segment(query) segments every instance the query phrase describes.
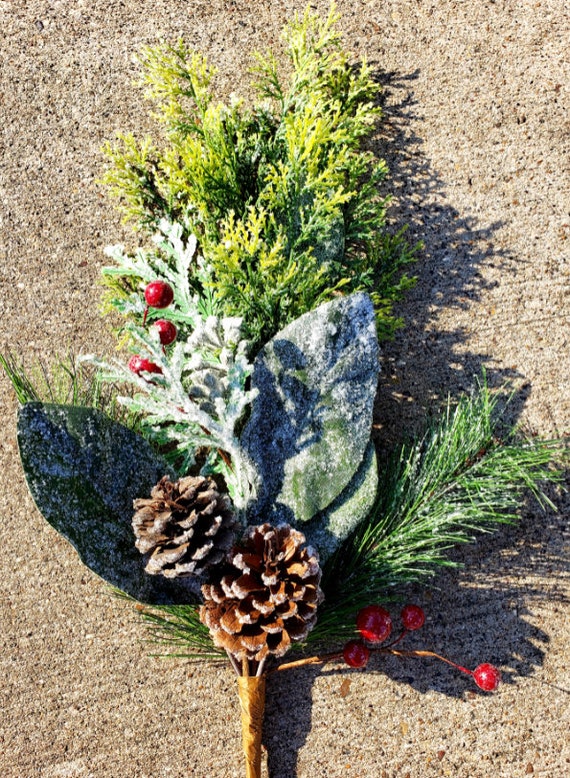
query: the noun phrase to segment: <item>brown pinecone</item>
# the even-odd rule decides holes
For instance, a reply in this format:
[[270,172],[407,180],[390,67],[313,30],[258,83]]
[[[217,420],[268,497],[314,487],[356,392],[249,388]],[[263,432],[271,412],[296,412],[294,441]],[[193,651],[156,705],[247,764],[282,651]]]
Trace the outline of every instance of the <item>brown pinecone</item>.
[[201,575],[207,568],[221,562],[234,541],[236,523],[229,496],[218,491],[216,483],[211,478],[187,476],[173,483],[166,475],[152,490],[150,499],[134,499],[135,514],[131,522],[137,539],[135,544],[140,553],[149,555],[145,569],[148,574],[161,574],[169,578]]
[[275,527],[269,523],[249,528],[241,544],[233,548],[228,557],[230,564],[219,582],[201,586],[205,601],[200,610],[200,619],[209,629],[216,646],[226,649],[236,658],[261,661],[269,655],[280,657],[286,652],[292,641],[303,640],[315,624],[317,607],[324,597],[319,586],[321,571],[316,553],[311,547],[302,547],[306,537],[286,524]]

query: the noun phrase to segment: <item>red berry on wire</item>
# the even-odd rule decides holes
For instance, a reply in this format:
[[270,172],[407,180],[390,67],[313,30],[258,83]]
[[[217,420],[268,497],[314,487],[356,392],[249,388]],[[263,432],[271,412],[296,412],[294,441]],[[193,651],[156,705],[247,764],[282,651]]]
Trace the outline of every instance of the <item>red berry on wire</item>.
[[177,329],[173,323],[164,319],[159,319],[152,324],[158,330],[160,341],[163,346],[169,345],[175,341],[177,336]]
[[162,370],[159,366],[147,359],[138,355],[134,355],[129,361],[128,366],[131,371],[132,372],[139,376],[142,372],[162,374]]
[[173,302],[174,294],[172,287],[168,283],[158,280],[149,283],[146,287],[144,294],[147,305],[154,308],[161,309],[168,307]]
[[409,631],[419,630],[425,622],[425,613],[421,607],[413,604],[408,604],[401,610],[401,616],[404,628]]
[[343,651],[343,656],[344,660],[349,667],[360,668],[365,667],[369,659],[370,653],[369,649],[359,640],[351,640],[345,644]]
[[360,610],[357,616],[356,625],[358,630],[363,638],[371,642],[382,642],[387,639],[391,632],[392,626],[392,620],[388,611],[382,607],[377,605],[369,605]]
[[501,680],[501,675],[498,669],[489,663],[482,663],[473,672],[472,674],[476,684],[484,691],[492,691],[496,690]]

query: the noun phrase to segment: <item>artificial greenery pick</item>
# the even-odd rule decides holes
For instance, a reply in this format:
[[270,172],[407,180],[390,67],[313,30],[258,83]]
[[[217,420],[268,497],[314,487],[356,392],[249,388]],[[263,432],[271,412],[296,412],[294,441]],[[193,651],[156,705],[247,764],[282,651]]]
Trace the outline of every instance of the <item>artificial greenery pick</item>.
[[[403,609],[401,634],[391,640],[392,616],[377,600],[392,600],[402,584],[420,580],[449,564],[451,548],[515,519],[526,494],[553,508],[541,484],[560,480],[552,464],[557,444],[521,437],[516,430],[503,429],[498,396],[482,381],[473,393],[434,411],[434,420],[422,436],[391,452],[378,451],[371,437],[374,401],[380,373],[380,342],[400,325],[391,308],[413,281],[404,272],[412,254],[399,231],[390,234],[378,185],[386,174],[385,164],[363,148],[379,117],[377,82],[366,64],[354,65],[342,48],[333,5],[326,20],[308,10],[284,29],[290,66],[285,77],[273,56],[257,57],[255,90],[263,102],[248,106],[236,97],[224,105],[213,96],[214,69],[183,43],[146,48],[141,55],[144,80],[165,132],[159,141],[126,135],[105,149],[111,164],[104,179],[147,243],[133,252],[118,245],[107,250],[113,264],[103,269],[109,306],[122,317],[119,356],[105,359],[91,355],[57,365],[38,382],[12,354],[0,358],[19,400],[18,444],[30,492],[43,516],[74,545],[85,564],[137,607],[166,652],[198,661],[226,658],[237,675],[247,777],[259,778],[266,677],[271,673],[328,660],[363,668],[371,654],[438,658],[470,676],[485,692],[496,689],[501,673],[486,662],[471,671],[429,651],[395,648],[405,635],[423,625],[424,611],[410,603]],[[289,650],[337,645],[331,653],[282,661]]]

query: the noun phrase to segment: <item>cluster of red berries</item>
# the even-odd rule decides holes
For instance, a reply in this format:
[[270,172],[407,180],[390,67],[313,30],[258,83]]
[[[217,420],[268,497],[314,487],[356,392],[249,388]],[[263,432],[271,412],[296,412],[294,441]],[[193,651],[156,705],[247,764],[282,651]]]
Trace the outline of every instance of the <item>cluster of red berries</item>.
[[[143,322],[143,327],[146,321],[149,308],[164,309],[170,305],[174,298],[174,291],[168,283],[157,279],[147,285],[144,293],[146,305]],[[172,344],[177,336],[177,329],[173,323],[165,319],[159,319],[152,324],[158,331],[160,341],[163,347]],[[162,374],[162,369],[150,360],[135,354],[130,360],[128,365],[130,370],[138,375],[144,372]]]
[[[400,615],[403,626],[399,636],[389,644],[381,647],[379,645],[387,640],[392,631],[392,619],[390,613],[380,605],[370,605],[360,610],[355,623],[362,639],[349,640],[344,647],[343,654],[344,660],[350,667],[359,668],[366,667],[372,650],[382,650],[388,653],[391,648],[398,643],[407,633],[421,628],[425,621],[425,614],[422,608],[413,604],[408,604],[402,610]],[[417,656],[435,656],[463,672],[473,677],[476,684],[484,691],[494,691],[499,685],[501,678],[499,670],[489,663],[482,663],[473,671],[467,669],[431,652],[417,652]],[[406,652],[405,656],[414,655],[414,652]],[[393,653],[400,653],[394,650]]]

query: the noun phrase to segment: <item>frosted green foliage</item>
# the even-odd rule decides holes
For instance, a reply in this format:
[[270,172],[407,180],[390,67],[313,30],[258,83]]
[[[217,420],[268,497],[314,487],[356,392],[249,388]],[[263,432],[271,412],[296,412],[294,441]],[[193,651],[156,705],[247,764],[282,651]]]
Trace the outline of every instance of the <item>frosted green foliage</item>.
[[246,403],[252,399],[252,394],[244,395],[243,388],[252,368],[246,357],[247,342],[241,339],[242,319],[235,317],[222,319],[210,315],[206,320],[200,320],[185,344],[185,352],[188,356],[185,367],[188,376],[185,380],[190,397],[204,410],[212,416],[220,420],[233,431],[243,413]]
[[360,465],[369,442],[373,407],[379,369],[378,348],[372,303],[367,295],[359,293],[324,304],[296,320],[275,336],[259,353],[254,366],[252,385],[258,392],[242,437],[242,444],[257,467],[260,478],[257,499],[249,508],[249,523],[263,521],[306,522],[332,503],[345,488]]
[[246,382],[253,368],[246,356],[247,342],[241,339],[241,324],[240,319],[209,317],[205,320],[197,319],[196,328],[186,341],[180,340],[166,353],[153,329],[146,330],[131,323],[126,328],[131,340],[138,345],[138,353],[158,366],[162,372],[134,374],[122,361],[104,362],[92,356],[82,358],[98,366],[102,380],[132,384],[135,389],[134,396],[120,396],[117,400],[142,417],[142,427],[147,438],[159,446],[167,448],[180,473],[187,473],[194,464],[196,451],[206,447],[210,453],[201,473],[219,472],[223,474],[236,508],[240,511],[247,503],[256,477],[247,457],[239,445],[236,428],[256,392],[246,388]]
[[314,517],[311,521],[304,525],[303,529],[307,542],[318,549],[321,564],[325,562],[329,557],[370,512],[374,504],[378,487],[378,468],[374,442],[369,442],[360,466],[348,484],[338,497],[321,513]]
[[133,499],[149,495],[151,489],[164,474],[173,474],[168,465],[155,454],[147,441],[94,408],[36,403],[28,403],[20,407],[18,419],[18,441],[22,463],[30,491],[38,508],[46,520],[72,544],[85,564],[110,584],[140,601],[151,603],[164,603],[187,600],[193,593],[187,584],[164,580],[145,574],[140,553],[136,550],[131,522],[133,514]]
[[[139,249],[132,254],[126,253],[122,244],[106,248],[106,254],[114,260],[117,265],[104,267],[102,273],[108,279],[130,279],[134,282],[129,293],[111,285],[117,294],[108,296],[108,302],[124,315],[142,319],[146,307],[143,294],[145,285],[158,278],[170,284],[174,292],[174,300],[166,315],[178,326],[194,327],[202,317],[215,314],[214,305],[207,286],[209,272],[202,257],[196,253],[197,241],[193,234],[185,238],[182,225],[171,223],[163,218],[157,225],[157,231],[153,236],[154,250]],[[149,309],[148,321],[165,316],[164,310]]]
[[[163,220],[182,225],[184,239],[194,233],[205,264],[189,265],[189,284],[194,291],[209,299],[216,315],[242,317],[252,348],[260,346],[291,321],[340,292],[366,291],[375,305],[379,336],[388,338],[400,323],[391,310],[413,281],[402,272],[413,257],[400,232],[392,236],[386,226],[387,199],[379,195],[379,185],[387,175],[386,163],[364,148],[364,140],[373,134],[381,112],[378,103],[380,85],[366,62],[355,64],[343,47],[333,3],[326,19],[309,10],[289,22],[283,32],[289,66],[281,69],[270,52],[256,56],[254,92],[262,99],[249,106],[234,95],[226,105],[213,97],[215,70],[183,41],[144,48],[140,60],[146,96],[155,103],[159,127],[153,138],[136,138],[127,132],[105,148],[110,165],[103,179],[124,212],[143,232],[153,235]],[[117,272],[105,276],[111,287],[111,303],[124,312],[136,312],[125,302],[141,283],[127,263],[117,254]]]

